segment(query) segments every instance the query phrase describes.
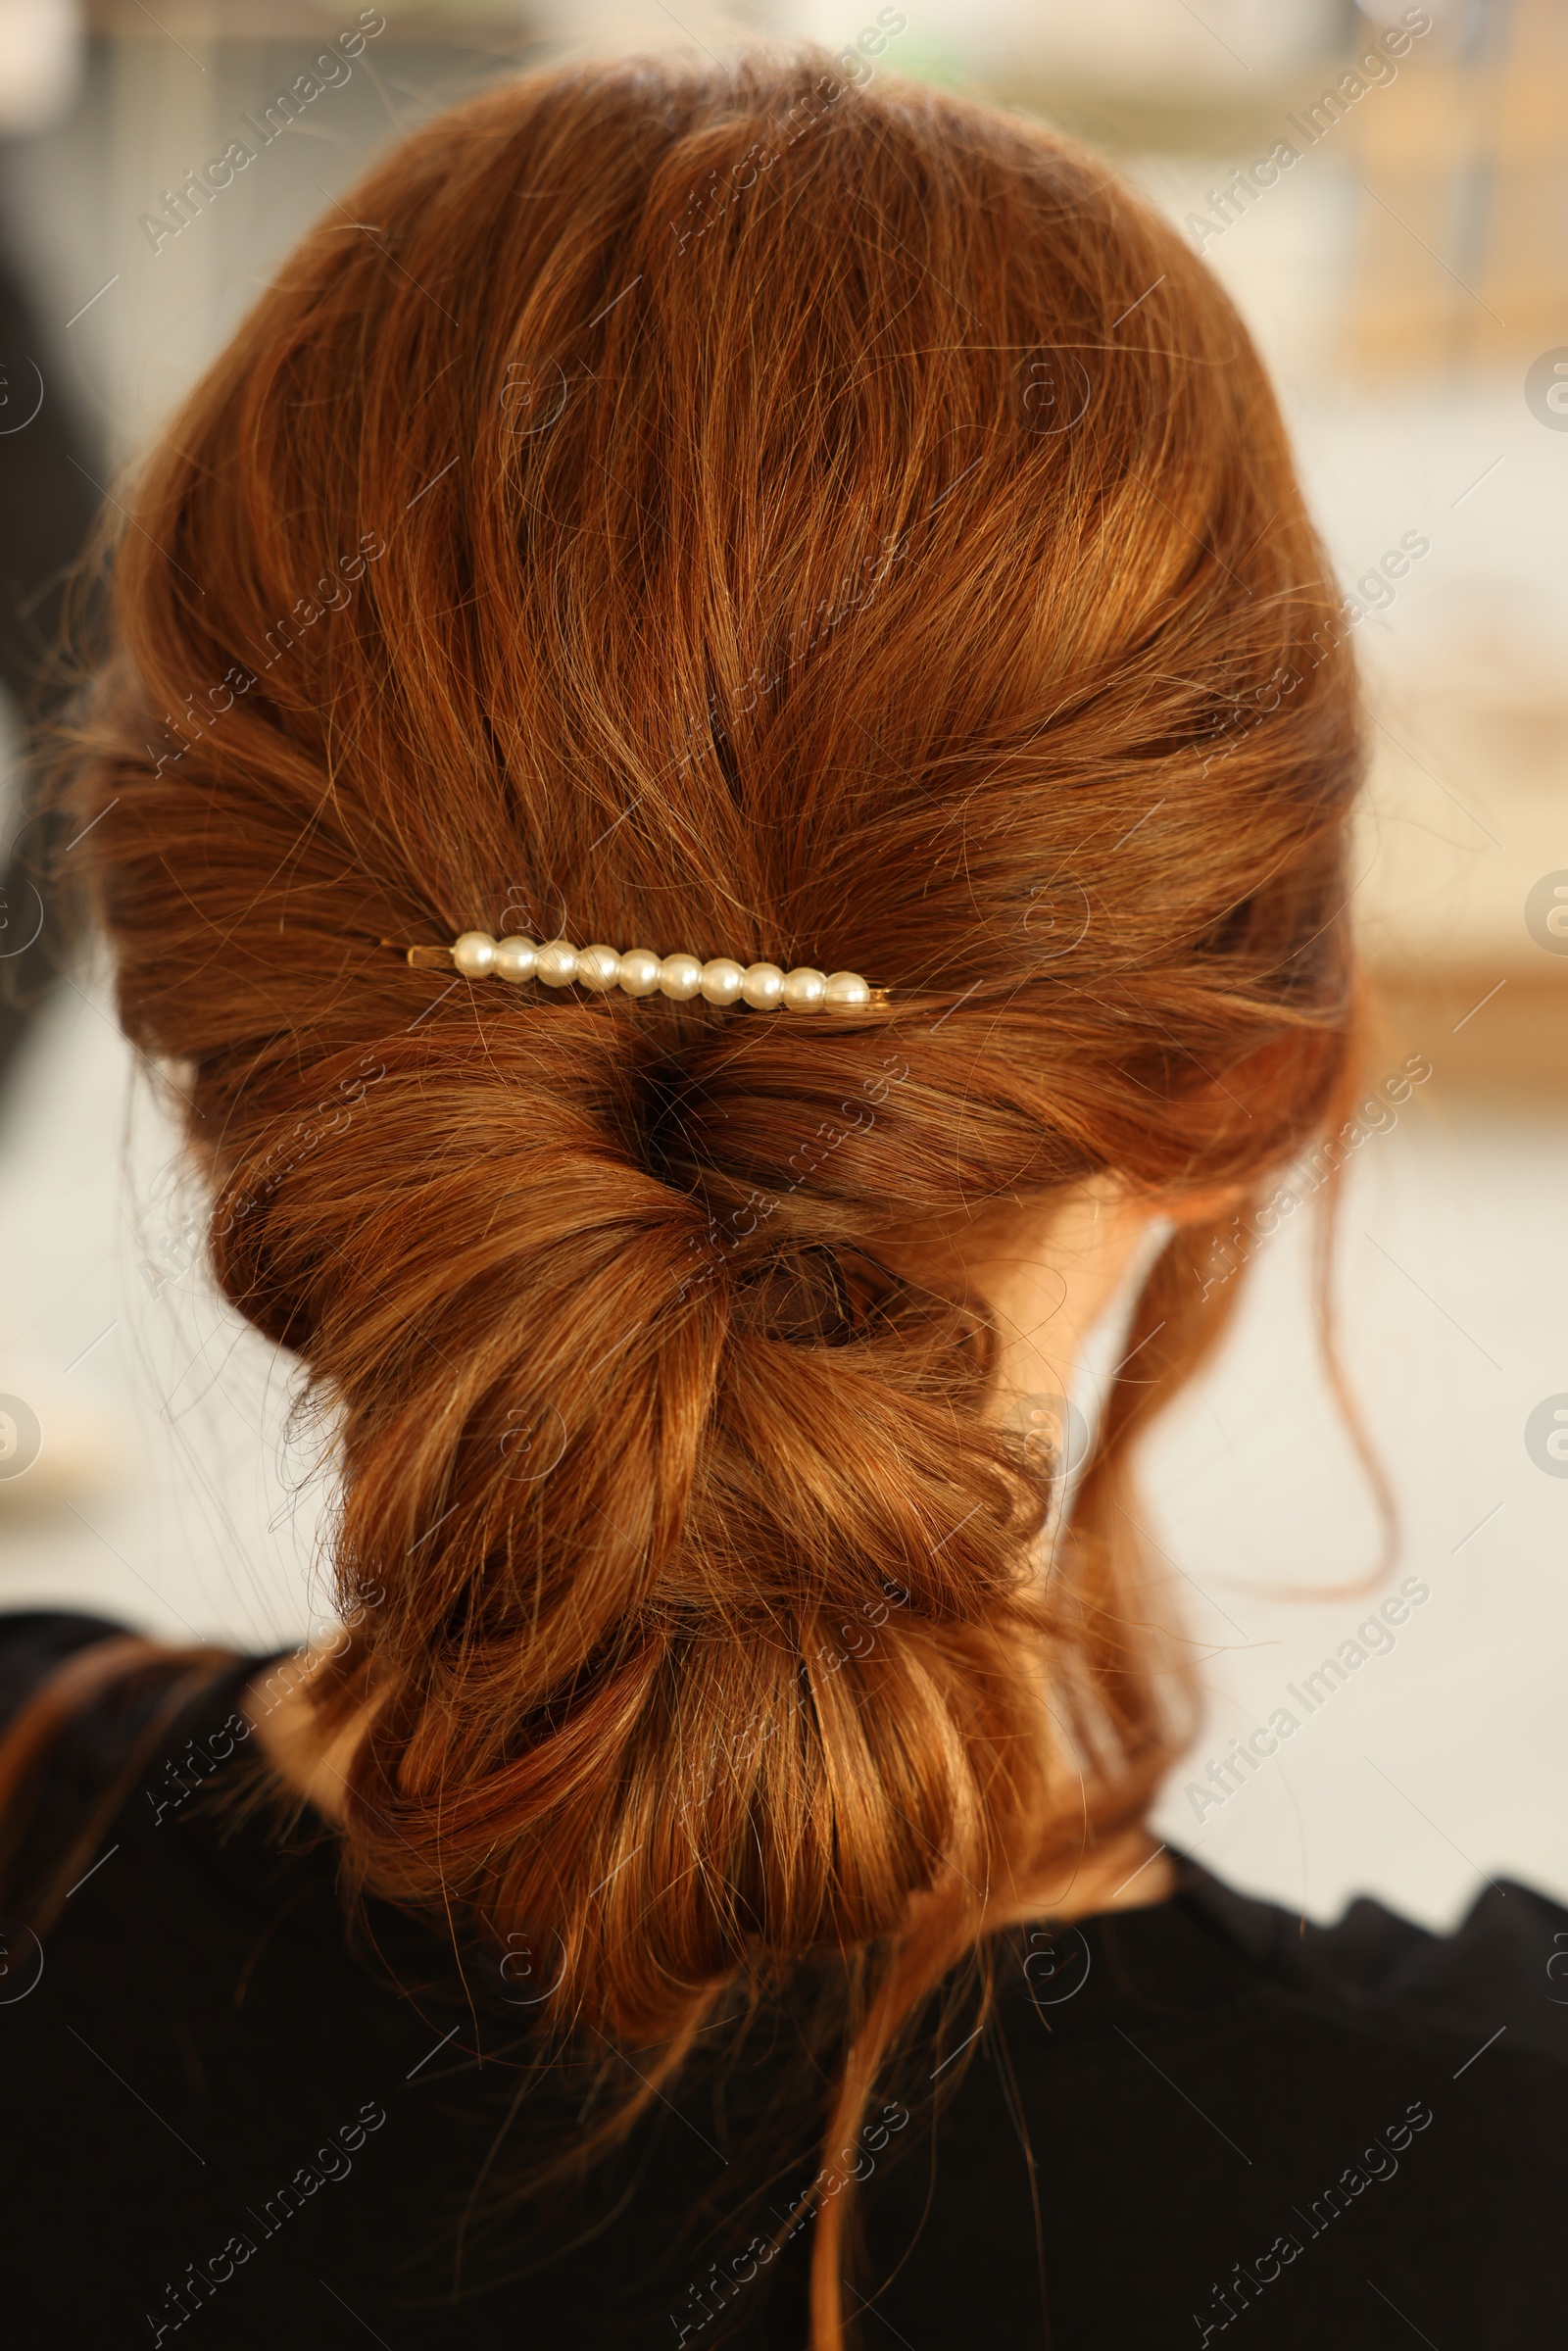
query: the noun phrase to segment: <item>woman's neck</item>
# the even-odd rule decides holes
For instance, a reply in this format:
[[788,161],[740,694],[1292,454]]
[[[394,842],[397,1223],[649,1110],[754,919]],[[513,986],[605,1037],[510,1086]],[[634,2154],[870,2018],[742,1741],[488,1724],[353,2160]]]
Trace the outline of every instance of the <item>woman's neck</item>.
[[997,1919],[999,1925],[1020,1924],[1037,1919],[1072,1920],[1108,1911],[1155,1905],[1176,1891],[1176,1870],[1167,1849],[1141,1824],[1097,1846],[1090,1847],[1019,1890]]
[[322,1653],[307,1650],[291,1660],[288,1671],[280,1676],[275,1666],[257,1675],[241,1693],[241,1703],[260,1748],[280,1780],[333,1823],[342,1824],[348,1769],[372,1710],[363,1705],[328,1731],[321,1723],[309,1694],[312,1683],[325,1660]]

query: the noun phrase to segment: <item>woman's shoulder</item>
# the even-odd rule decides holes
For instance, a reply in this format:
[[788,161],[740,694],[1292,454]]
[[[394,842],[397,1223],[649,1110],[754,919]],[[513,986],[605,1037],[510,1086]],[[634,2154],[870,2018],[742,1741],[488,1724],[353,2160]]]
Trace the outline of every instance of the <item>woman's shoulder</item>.
[[[144,1835],[172,1819],[192,1825],[208,1809],[194,1798],[238,1791],[246,1779],[251,1728],[240,1703],[244,1687],[268,1661],[212,1642],[176,1647],[150,1640],[121,1622],[75,1610],[36,1610],[0,1613],[0,1807],[4,1812],[4,1891],[21,1915],[40,1906],[51,1918],[60,1910],[60,1871],[89,1870],[103,1845],[141,1844]],[[172,1859],[168,1835],[153,1840],[144,1859]]]
[[[246,1682],[269,1661],[212,1641],[176,1647],[148,1638],[122,1622],[74,1609],[0,1612],[0,1741],[13,1746],[8,1782],[16,1779],[47,1809],[54,1790],[69,1787],[74,1801],[111,1784],[145,1761],[139,1750],[149,1735],[157,1741],[189,1728],[189,1720],[230,1713]],[[45,1698],[30,1722],[29,1709]]]
[[[378,2018],[416,1987],[421,1997],[450,1998],[473,1987],[440,1924],[397,1910],[368,1891],[347,1898],[335,1828],[276,1779],[256,1736],[256,1709],[298,1681],[297,1652],[245,1653],[199,1642],[183,1649],[144,1640],[122,1623],[69,1610],[0,1613],[0,1908],[48,1932],[59,1974],[78,1963],[95,1935],[144,1936],[175,1930],[190,1967],[239,1996],[252,1975],[244,1954],[262,1940],[283,1967],[314,1983],[319,2000],[331,1981],[352,2014]],[[514,2018],[514,1986],[491,1965],[479,1971],[478,1987]],[[48,1694],[35,1719],[27,1709]]]
[[120,1622],[82,1611],[54,1609],[0,1612],[0,1737],[4,1736],[55,1668],[74,1655],[104,1641],[127,1638],[132,1629]]
[[993,2000],[986,2020],[956,2010],[918,2068],[942,2095],[899,2139],[899,2161],[866,2189],[870,2262],[894,2281],[876,2307],[908,2340],[970,2340],[976,2278],[983,2278],[993,2341],[1040,2342],[1038,2253],[1050,2297],[1052,2341],[1114,2351],[1167,2339],[1209,2341],[1258,2297],[1268,2300],[1265,2339],[1280,2347],[1385,2342],[1391,2302],[1433,2341],[1533,2343],[1568,2289],[1556,2220],[1568,2180],[1561,2118],[1568,2080],[1567,1986],[1549,1972],[1554,1953],[1568,1952],[1568,1911],[1506,1881],[1485,1893],[1451,1934],[1439,1935],[1365,1899],[1325,1927],[1236,1889],[1184,1859],[1173,1893],[1156,1903],[1009,1931],[992,1946]]
[[1476,2033],[1547,2064],[1568,2067],[1568,1906],[1514,1881],[1490,1881],[1452,1931],[1436,1932],[1366,1896],[1356,1898],[1330,1924],[1228,1885],[1190,1857],[1177,1854],[1175,1890],[1160,1902],[1013,1932],[1001,1977],[1004,2004],[1037,2009],[1059,2044],[1203,2020],[1205,2031],[1253,2033],[1294,2020],[1349,2034],[1459,2039]]
[[1299,1998],[1369,2018],[1395,2018],[1435,2031],[1465,2032],[1481,2024],[1509,2048],[1568,2066],[1568,1907],[1541,1891],[1512,1880],[1490,1880],[1450,1931],[1434,1931],[1363,1895],[1353,1900],[1339,1919],[1328,1925],[1240,1891],[1189,1861],[1181,1864],[1178,1899],[1208,1934],[1245,1955],[1261,1979]]

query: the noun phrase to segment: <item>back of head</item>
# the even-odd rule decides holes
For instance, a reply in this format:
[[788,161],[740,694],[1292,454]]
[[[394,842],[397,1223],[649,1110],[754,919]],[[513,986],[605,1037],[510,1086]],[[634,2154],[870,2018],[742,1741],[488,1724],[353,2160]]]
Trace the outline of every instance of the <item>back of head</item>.
[[[370,1882],[405,1900],[559,1936],[564,2009],[641,2040],[679,2035],[719,1983],[826,1949],[898,1946],[922,1896],[943,1949],[979,1930],[987,1888],[1139,1815],[1177,1733],[1113,1526],[1129,1440],[1211,1341],[1239,1284],[1204,1298],[1201,1226],[1173,1235],[1142,1294],[1137,1372],[1113,1394],[1070,1533],[1043,1581],[1032,1548],[1052,1489],[1000,1423],[984,1319],[889,1276],[900,1232],[1103,1174],[1169,1197],[1262,1179],[1322,1121],[1347,1059],[1344,821],[1359,764],[1353,693],[1272,397],[1235,313],[1177,236],[1090,158],[1021,124],[909,84],[840,91],[816,62],[599,67],[521,81],[422,128],[308,236],[146,465],[117,560],[118,638],[77,782],[129,1035],[183,1073],[222,1287],[253,1323],[302,1355],[341,1433],[340,1600],[360,1606],[347,1686],[378,1703],[350,1774],[345,1836]],[[413,971],[391,948],[479,929],[860,971],[889,995],[854,1016],[808,1017]],[[839,1628],[887,1626],[860,1655]]]

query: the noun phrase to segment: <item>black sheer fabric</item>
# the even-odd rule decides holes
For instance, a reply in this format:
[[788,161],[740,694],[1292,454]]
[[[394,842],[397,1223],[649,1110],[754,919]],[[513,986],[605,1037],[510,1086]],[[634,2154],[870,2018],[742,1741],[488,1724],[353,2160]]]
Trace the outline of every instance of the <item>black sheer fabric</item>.
[[[602,2072],[633,2062],[584,2033],[556,2067],[537,2070],[548,1952],[457,1953],[441,1933],[373,1901],[349,1929],[330,1832],[242,1800],[252,1761],[235,1698],[263,1660],[244,1658],[168,1724],[39,1944],[16,1914],[156,1716],[155,1683],[91,1708],[51,1750],[10,1889],[0,2003],[8,2341],[20,2351],[138,2343],[300,2351],[693,2346],[803,2351],[809,2235],[802,2200],[820,2164],[817,2047],[799,2014],[781,2010],[718,2032],[669,2098],[654,2097],[626,2146],[574,2186],[517,2200],[509,2183],[572,2130]],[[922,2351],[1138,2351],[1167,2343],[1539,2351],[1561,2336],[1568,2306],[1568,1911],[1512,1883],[1487,1891],[1455,1935],[1438,1937],[1365,1900],[1327,1930],[1237,1893],[1187,1861],[1169,1901],[997,1939],[995,2011],[976,2040],[966,1994],[941,2007],[840,2163],[859,2175],[859,2254],[846,2302],[860,2345]],[[0,1618],[0,1723],[10,1719],[56,1657],[122,1629],[77,1615]]]

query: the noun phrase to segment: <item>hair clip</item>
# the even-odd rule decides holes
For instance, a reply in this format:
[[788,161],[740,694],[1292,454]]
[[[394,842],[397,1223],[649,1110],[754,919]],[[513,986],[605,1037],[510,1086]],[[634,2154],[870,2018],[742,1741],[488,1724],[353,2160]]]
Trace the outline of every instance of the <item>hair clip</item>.
[[744,966],[730,958],[704,959],[682,953],[662,957],[646,948],[621,953],[600,943],[579,949],[561,938],[541,944],[519,934],[496,939],[484,932],[468,931],[448,947],[416,946],[404,950],[407,963],[416,968],[453,967],[471,980],[495,975],[517,984],[534,978],[555,989],[573,983],[601,993],[616,987],[636,999],[659,993],[681,1003],[700,997],[711,1004],[726,1006],[742,1002],[757,1009],[855,1012],[887,1004],[888,991],[871,988],[861,976],[849,970],[827,974],[808,966],[786,971],[766,961]]

